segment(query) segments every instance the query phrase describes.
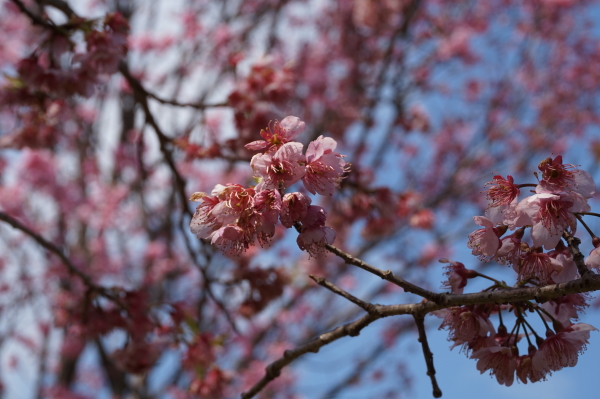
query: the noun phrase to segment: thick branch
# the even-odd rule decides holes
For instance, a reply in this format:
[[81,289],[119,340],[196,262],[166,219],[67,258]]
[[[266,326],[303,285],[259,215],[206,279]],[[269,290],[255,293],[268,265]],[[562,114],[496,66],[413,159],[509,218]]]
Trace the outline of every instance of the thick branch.
[[[343,325],[322,335],[306,344],[291,350],[285,351],[283,357],[266,366],[266,375],[247,392],[241,395],[242,399],[247,399],[251,398],[263,389],[267,384],[278,376],[283,368],[299,357],[308,352],[316,353],[322,347],[340,338],[347,336],[355,336],[365,327],[380,318],[397,315],[412,315],[416,318],[422,318],[428,313],[433,311],[456,306],[483,304],[503,304],[534,300],[538,302],[544,302],[551,299],[571,294],[595,291],[600,290],[600,275],[592,274],[586,277],[568,282],[539,287],[515,288],[493,291],[458,295],[449,293],[437,294],[438,302],[426,301],[419,303],[392,305],[372,305],[376,310],[366,315],[354,322]],[[340,252],[337,248],[331,247]]]

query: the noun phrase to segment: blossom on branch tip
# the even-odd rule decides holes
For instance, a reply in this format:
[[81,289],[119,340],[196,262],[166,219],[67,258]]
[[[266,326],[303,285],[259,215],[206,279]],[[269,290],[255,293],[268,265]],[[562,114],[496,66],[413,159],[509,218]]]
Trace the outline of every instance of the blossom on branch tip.
[[318,206],[310,205],[307,210],[306,216],[301,220],[302,226],[302,230],[297,239],[297,243],[300,249],[308,252],[311,256],[316,257],[319,252],[323,252],[325,244],[333,244],[337,233],[331,228],[325,226],[326,214],[323,208]]
[[304,131],[305,127],[305,122],[301,121],[298,117],[292,116],[288,116],[280,122],[276,121],[271,125],[265,129],[261,130],[260,134],[264,140],[260,140],[254,141],[245,145],[245,148],[249,150],[274,152],[284,144],[293,140],[296,136]]
[[298,192],[284,194],[282,201],[282,207],[280,217],[281,224],[287,228],[291,228],[295,222],[301,221],[306,215],[311,201],[310,197]]
[[477,277],[477,273],[473,270],[468,269],[460,262],[451,261],[446,259],[440,259],[440,262],[445,263],[449,263],[449,265],[444,267],[446,270],[445,275],[447,276],[447,280],[442,282],[442,288],[450,289],[453,294],[462,294],[465,286],[467,285],[467,279]]

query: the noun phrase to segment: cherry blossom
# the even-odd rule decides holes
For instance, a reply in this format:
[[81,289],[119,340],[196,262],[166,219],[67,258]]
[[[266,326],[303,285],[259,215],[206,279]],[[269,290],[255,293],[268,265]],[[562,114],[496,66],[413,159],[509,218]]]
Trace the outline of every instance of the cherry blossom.
[[540,346],[533,358],[533,365],[538,369],[549,371],[556,371],[566,367],[574,367],[577,363],[579,354],[584,350],[590,336],[590,331],[598,331],[594,327],[585,323],[577,323],[569,326],[555,333],[549,330],[546,338]]
[[458,294],[462,294],[465,286],[467,285],[467,279],[476,277],[478,275],[474,270],[466,269],[464,265],[460,262],[450,261],[446,259],[441,259],[440,262],[451,263],[445,267],[446,271],[444,274],[447,276],[447,280],[442,283],[442,287],[445,288],[450,289],[452,293]]
[[305,250],[315,258],[319,252],[322,252],[325,244],[333,244],[336,236],[335,231],[329,227],[325,227],[326,214],[322,207],[311,205],[307,209],[306,216],[301,220],[302,226],[302,230],[297,239],[297,243],[301,250]]
[[536,279],[542,284],[546,284],[551,281],[549,280],[563,271],[563,266],[559,261],[545,253],[539,251],[539,250],[530,250],[521,256],[519,265],[518,266],[518,276],[519,280]]
[[489,203],[487,208],[497,208],[507,206],[512,203],[515,198],[517,198],[520,193],[519,187],[515,184],[512,176],[508,175],[506,179],[499,175],[495,175],[492,181],[485,184],[485,186],[490,186],[486,195]]
[[307,190],[313,194],[327,195],[332,196],[335,189],[339,187],[343,174],[348,171],[349,165],[343,160],[343,156],[333,151],[337,145],[336,141],[328,137],[321,136],[310,143],[306,152],[306,172],[303,177],[302,180]]
[[582,196],[577,193],[573,192],[568,194],[559,194],[543,193],[533,195],[522,200],[516,208],[517,213],[521,215],[515,225],[518,226],[532,225],[532,237],[534,242],[534,246],[539,247],[543,246],[547,249],[554,248],[558,243],[565,229],[569,228],[574,233],[577,226],[574,212],[584,212],[589,211],[590,207]]
[[553,159],[549,157],[542,161],[538,167],[542,174],[542,178],[536,191],[540,193],[544,192],[548,193],[573,191],[587,199],[592,197],[595,192],[596,187],[591,175],[585,171],[578,169],[574,169],[576,166],[569,164],[563,164],[561,154]]
[[298,135],[304,131],[305,127],[305,122],[301,121],[298,117],[292,116],[288,116],[280,122],[276,121],[270,126],[260,131],[260,133],[264,140],[260,140],[249,143],[245,145],[246,149],[257,151],[266,151],[273,152],[275,151],[284,144],[293,140]]
[[514,381],[515,372],[517,367],[517,358],[515,355],[515,351],[510,347],[497,345],[493,345],[474,352],[470,357],[474,359],[478,359],[477,365],[477,369],[483,374],[485,371],[490,370],[490,374],[495,376],[498,383],[502,385],[511,386]]
[[308,210],[308,208],[312,201],[308,196],[298,192],[284,194],[282,201],[282,208],[280,218],[282,225],[287,228],[291,228],[295,222],[299,222],[305,218]]
[[[481,260],[488,260],[494,257],[500,246],[501,242],[499,238],[502,234],[502,228],[495,228],[492,222],[488,218],[481,216],[474,216],[473,219],[475,223],[485,228],[477,230],[469,235],[468,247],[472,249],[472,254],[477,256]],[[503,229],[505,232],[506,228]]]
[[439,328],[444,328],[450,331],[449,340],[454,341],[456,346],[473,341],[478,337],[486,337],[489,333],[493,334],[495,331],[493,325],[484,312],[482,307],[466,306],[461,307],[453,307],[449,309],[445,315],[442,323]]
[[262,180],[256,187],[256,191],[260,191],[266,189],[284,189],[299,181],[304,176],[305,170],[303,164],[304,158],[302,154],[302,144],[297,142],[289,142],[282,145],[274,154],[268,153],[254,155],[251,161],[251,165],[255,173],[255,176]]

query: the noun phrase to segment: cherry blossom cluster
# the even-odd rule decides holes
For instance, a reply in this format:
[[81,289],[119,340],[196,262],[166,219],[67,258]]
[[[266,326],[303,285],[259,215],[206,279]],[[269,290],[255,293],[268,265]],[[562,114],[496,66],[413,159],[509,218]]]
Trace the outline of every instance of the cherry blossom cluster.
[[[599,247],[600,241],[583,221],[582,216],[590,213],[588,201],[595,193],[595,183],[588,173],[562,161],[562,155],[544,160],[539,165],[538,184],[515,184],[513,177],[496,176],[488,183],[486,216],[474,216],[474,222],[483,227],[469,235],[468,246],[481,261],[495,260],[499,264],[512,266],[517,275],[516,287],[533,287],[570,281],[581,277],[570,250],[560,238],[575,234],[578,219],[591,234],[594,246]],[[523,383],[540,381],[553,372],[577,364],[578,354],[584,350],[590,335],[596,328],[585,323],[576,323],[580,312],[589,305],[586,294],[572,294],[548,301],[542,304],[528,301],[506,305],[478,305],[453,307],[437,313],[443,320],[441,327],[449,330],[449,339],[462,348],[472,358],[478,360],[477,367],[482,373],[489,370],[499,383],[509,386],[513,383],[515,375]],[[485,291],[511,289],[506,283],[465,267],[462,263],[445,259],[441,261],[449,264],[446,268],[447,279],[442,285],[456,294],[462,294],[468,280],[479,277],[490,280],[494,283]],[[600,256],[596,247],[584,261],[589,269],[600,270]],[[539,334],[526,318],[533,314],[539,316],[545,332]],[[517,318],[511,330],[506,327],[503,313]],[[523,187],[535,187],[533,194],[519,200],[519,196]],[[517,343],[527,341],[527,352],[521,355]],[[490,319],[497,315],[499,323],[497,330]],[[524,236],[528,228],[530,241]]]
[[301,180],[306,190],[313,194],[332,195],[349,169],[349,164],[344,161],[344,156],[334,151],[337,145],[335,140],[321,136],[309,144],[303,155],[303,144],[292,140],[305,129],[305,123],[295,116],[289,116],[259,132],[264,139],[249,143],[245,147],[250,151],[262,151],[253,156],[250,163],[258,184],[254,187],[246,188],[238,184],[217,185],[210,194],[199,192],[193,194],[190,200],[200,202],[190,224],[191,232],[201,239],[209,239],[226,253],[239,254],[257,241],[262,246],[269,244],[275,233],[275,226],[280,222],[286,228],[296,227],[300,233],[297,239],[299,247],[314,256],[323,249],[324,244],[332,244],[335,238],[335,231],[325,225],[326,213],[321,206],[311,205],[312,199],[302,192],[285,193],[285,190]]
[[[94,87],[98,82],[98,74],[112,74],[118,70],[118,65],[127,52],[127,34],[129,30],[129,23],[119,12],[105,15],[104,20],[100,23],[94,20],[77,19],[72,21],[68,29],[62,27],[58,30],[52,31],[39,49],[27,58],[23,59],[18,63],[17,68],[22,85],[16,84],[17,89],[23,86],[50,94],[63,96],[78,95],[89,97],[94,93]],[[72,37],[79,31],[84,33],[86,51],[82,52],[74,52],[76,44]],[[71,51],[70,63],[67,68],[62,67],[61,57]]]

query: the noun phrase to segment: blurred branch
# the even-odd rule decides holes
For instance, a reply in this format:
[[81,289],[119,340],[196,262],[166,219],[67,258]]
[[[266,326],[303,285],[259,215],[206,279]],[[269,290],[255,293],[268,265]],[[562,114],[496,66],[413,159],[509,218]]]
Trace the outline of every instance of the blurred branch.
[[160,149],[168,166],[173,174],[175,180],[183,211],[193,218],[193,213],[187,205],[188,199],[185,190],[186,182],[179,172],[175,164],[172,153],[166,146],[171,140],[162,130],[158,125],[149,107],[148,100],[149,95],[140,82],[132,76],[126,63],[122,60],[119,65],[119,70],[131,87],[137,102],[141,105],[147,121],[153,128],[159,140]]
[[425,360],[427,367],[427,374],[430,378],[433,389],[433,397],[438,398],[442,396],[442,392],[439,387],[436,380],[435,375],[436,374],[433,361],[433,354],[430,349],[428,343],[425,329],[424,324],[424,315],[415,315],[414,319],[417,326],[419,336],[418,340],[421,344]]
[[21,231],[32,238],[44,248],[58,256],[66,267],[69,273],[77,276],[89,287],[100,292],[104,291],[104,288],[100,287],[93,283],[90,277],[78,269],[64,253],[59,247],[52,243],[11,216],[5,213],[0,211],[0,219],[11,225],[12,227]]

